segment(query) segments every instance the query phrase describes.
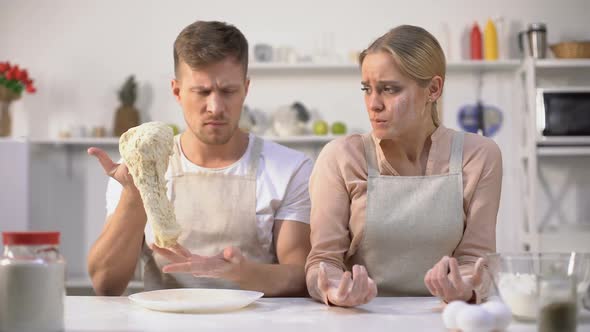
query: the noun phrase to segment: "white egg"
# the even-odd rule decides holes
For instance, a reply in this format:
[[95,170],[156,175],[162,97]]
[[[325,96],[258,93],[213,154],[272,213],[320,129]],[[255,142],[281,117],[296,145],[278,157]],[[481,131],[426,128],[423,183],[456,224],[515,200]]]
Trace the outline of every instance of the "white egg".
[[486,332],[493,331],[495,327],[495,321],[493,315],[478,305],[470,305],[466,307],[461,309],[456,318],[456,323],[457,327],[464,332]]
[[512,318],[512,314],[510,309],[507,305],[502,302],[498,301],[490,301],[481,305],[482,308],[494,316],[495,324],[495,330],[502,331],[506,329],[510,323]]
[[445,308],[442,314],[443,321],[446,328],[451,329],[457,329],[456,318],[459,311],[463,308],[467,307],[469,305],[462,301],[453,301],[448,303]]

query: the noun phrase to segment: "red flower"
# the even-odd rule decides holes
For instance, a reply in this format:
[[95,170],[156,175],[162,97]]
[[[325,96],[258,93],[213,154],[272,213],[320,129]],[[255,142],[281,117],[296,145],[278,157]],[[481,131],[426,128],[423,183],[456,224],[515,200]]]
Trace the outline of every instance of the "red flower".
[[16,65],[11,66],[7,60],[6,62],[0,62],[0,78],[2,78],[2,83],[0,83],[0,88],[6,88],[11,90],[19,96],[23,90],[27,91],[29,93],[35,93],[36,89],[33,85],[33,80],[30,78],[27,70]]
[[24,69],[20,71],[19,75],[16,76],[16,78],[20,81],[24,83],[28,80],[28,74],[27,70]]
[[19,66],[14,66],[10,71],[13,78],[14,79],[18,80],[18,77],[20,77],[21,72],[18,67]]

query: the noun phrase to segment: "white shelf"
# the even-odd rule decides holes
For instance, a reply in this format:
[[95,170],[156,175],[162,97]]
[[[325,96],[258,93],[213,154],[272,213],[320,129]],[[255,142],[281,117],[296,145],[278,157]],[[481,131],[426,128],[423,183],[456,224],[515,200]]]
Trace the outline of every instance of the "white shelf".
[[537,145],[540,146],[590,146],[590,136],[542,136],[537,138]]
[[287,63],[272,63],[255,63],[249,66],[249,73],[252,74],[264,73],[305,72],[322,72],[351,73],[351,74],[360,72],[358,64],[352,63],[297,63],[293,64]]
[[[359,73],[359,65],[355,63],[297,63],[293,64],[285,63],[255,63],[248,67],[251,74],[266,73],[279,73],[292,72],[290,73],[315,71],[322,72],[349,73]],[[521,60],[499,60],[495,61],[475,60],[466,60],[462,61],[452,61],[447,63],[447,71],[505,71],[516,70],[521,64]]]
[[516,70],[521,64],[521,60],[498,60],[494,61],[478,60],[466,60],[462,61],[454,61],[447,63],[447,70],[452,71],[466,70],[483,71],[509,71]]
[[[117,146],[119,142],[119,137],[89,138],[58,138],[54,139],[48,138],[35,138],[28,140],[31,144],[75,146]],[[337,137],[332,135],[321,136],[313,135],[303,135],[299,136],[291,136],[285,137],[269,136],[265,136],[262,138],[282,144],[325,144]],[[6,141],[16,141],[17,139],[6,139]],[[28,141],[25,139],[18,139],[20,141]]]
[[541,60],[537,60],[535,63],[535,67],[539,69],[552,68],[556,68],[560,69],[567,68],[585,68],[590,69],[590,59],[545,59]]
[[590,156],[590,146],[542,146],[537,148],[537,155],[540,156],[552,157],[553,156]]
[[39,139],[35,138],[30,139],[30,142],[34,144],[62,145],[75,145],[86,146],[97,145],[101,146],[108,145],[118,145],[119,141],[119,137],[101,137],[103,138],[95,137],[81,137],[79,138],[43,138]]
[[[585,73],[590,70],[590,59],[544,59],[536,60],[528,57],[519,68],[515,77],[522,88],[521,101],[528,109],[524,112],[514,112],[520,117],[521,128],[526,139],[521,140],[522,158],[521,168],[523,179],[523,202],[524,210],[521,238],[521,244],[525,250],[550,252],[563,251],[590,251],[590,223],[579,223],[587,215],[588,207],[577,203],[578,197],[567,195],[571,190],[576,191],[583,188],[584,182],[577,179],[586,177],[584,168],[579,169],[577,165],[584,165],[585,158],[590,157],[590,136],[542,136],[534,125],[538,123],[536,104],[536,92],[538,88],[569,85],[578,86],[588,85],[589,76]],[[563,169],[553,169],[551,162],[563,163]],[[579,224],[572,225],[565,223],[565,216]],[[567,176],[566,182],[560,181],[563,175]],[[548,164],[549,170],[542,166]]]
[[27,138],[25,137],[0,137],[0,143],[6,143],[23,142],[27,142]]

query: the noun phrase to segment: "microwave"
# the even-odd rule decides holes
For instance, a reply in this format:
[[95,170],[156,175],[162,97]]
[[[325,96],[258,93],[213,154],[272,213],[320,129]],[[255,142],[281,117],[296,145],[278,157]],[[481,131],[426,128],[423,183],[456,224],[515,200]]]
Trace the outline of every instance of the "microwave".
[[566,140],[577,137],[586,142],[590,142],[590,86],[588,87],[546,88],[540,88],[536,90],[536,107],[537,129],[541,137],[551,139],[559,139],[560,137]]

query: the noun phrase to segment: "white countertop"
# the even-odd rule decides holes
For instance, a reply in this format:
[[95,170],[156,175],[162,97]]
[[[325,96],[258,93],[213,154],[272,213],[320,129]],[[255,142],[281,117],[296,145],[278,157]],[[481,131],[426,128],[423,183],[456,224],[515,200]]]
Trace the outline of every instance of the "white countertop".
[[[150,311],[132,303],[125,297],[80,297],[68,296],[66,302],[66,313],[65,318],[66,332],[98,332],[103,331],[126,332],[157,331],[232,331],[249,332],[318,331],[322,332],[335,331],[347,332],[400,331],[408,332],[417,331],[445,331],[440,312],[441,308],[439,300],[432,298],[377,298],[368,304],[354,309],[349,309],[325,306],[310,299],[300,298],[264,298],[245,308],[234,312],[211,314],[181,314]],[[527,324],[513,321],[507,331],[536,331],[536,326],[531,323]],[[590,331],[590,312],[584,311],[577,332]]]

